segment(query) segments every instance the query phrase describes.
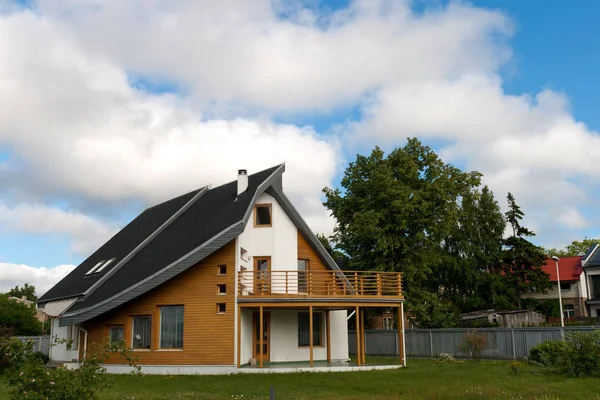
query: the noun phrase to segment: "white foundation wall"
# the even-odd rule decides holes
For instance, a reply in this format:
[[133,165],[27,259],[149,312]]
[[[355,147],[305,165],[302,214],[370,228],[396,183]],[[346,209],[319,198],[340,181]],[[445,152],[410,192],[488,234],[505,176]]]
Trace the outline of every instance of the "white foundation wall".
[[348,329],[347,318],[348,312],[344,310],[339,311],[330,311],[330,317],[331,329],[330,333],[331,337],[331,357],[332,361],[346,361],[349,359],[348,336]]
[[[78,350],[67,350],[67,345],[63,343],[59,344],[55,344],[50,347],[50,356],[51,360],[56,361],[78,361]],[[51,332],[51,344],[55,343],[54,342],[54,338],[61,340],[68,340],[68,330],[72,328],[72,325],[60,327],[59,324],[59,318],[52,319]]]
[[241,342],[240,363],[241,365],[248,364],[250,359],[252,356],[252,342],[253,334],[252,336],[253,322],[253,312],[250,310],[242,309],[241,334]]

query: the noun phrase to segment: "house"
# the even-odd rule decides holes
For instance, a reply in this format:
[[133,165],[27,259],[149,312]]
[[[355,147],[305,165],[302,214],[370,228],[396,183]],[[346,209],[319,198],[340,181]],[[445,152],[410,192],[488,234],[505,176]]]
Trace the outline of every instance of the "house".
[[[564,318],[577,317],[584,317],[588,315],[586,308],[587,295],[588,291],[581,256],[572,256],[559,258],[558,265],[560,280],[560,289],[563,306]],[[549,275],[552,286],[546,293],[534,292],[523,294],[523,298],[533,298],[543,300],[558,299],[558,279],[555,260],[548,258],[542,267],[543,271]]]
[[[35,307],[35,302],[27,299],[27,297],[25,296],[18,297],[14,296],[9,296],[8,299],[16,302],[24,304],[29,307]],[[41,322],[44,323],[47,321],[47,317],[43,310],[37,309],[36,310],[36,319]]]
[[543,314],[530,310],[511,310],[505,311],[488,310],[484,311],[477,311],[461,314],[461,325],[467,327],[477,327],[496,326],[508,328],[531,326],[538,326],[546,322],[546,320]]
[[[144,373],[190,374],[265,371],[257,368],[295,362],[317,371],[320,365],[364,369],[364,307],[398,308],[398,316],[403,314],[403,299],[400,273],[341,271],[283,192],[282,177],[285,168],[284,164],[250,175],[240,169],[236,180],[215,188],[204,187],[147,209],[131,222],[40,298],[37,304],[53,317],[51,335],[73,341],[73,346],[57,345],[51,349],[51,360],[78,365],[91,345],[107,340],[122,341],[133,350]],[[348,366],[347,316],[350,310],[361,317],[356,347],[361,349],[355,366]],[[130,371],[121,359],[110,358],[107,367],[110,372]],[[400,320],[399,343],[404,343],[403,325]],[[405,361],[403,350],[399,356]]]
[[594,243],[582,258],[582,263],[585,279],[585,288],[589,295],[586,304],[588,308],[588,316],[593,317],[600,318],[600,245]]

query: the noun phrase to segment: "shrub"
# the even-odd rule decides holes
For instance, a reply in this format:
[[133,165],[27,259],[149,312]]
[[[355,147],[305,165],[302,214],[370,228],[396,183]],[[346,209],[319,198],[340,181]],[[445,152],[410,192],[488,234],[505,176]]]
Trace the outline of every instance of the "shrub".
[[533,347],[530,351],[529,360],[535,363],[547,366],[554,365],[559,361],[559,358],[564,357],[567,346],[566,342],[562,341],[546,341]]
[[592,330],[594,331],[574,332],[568,332],[565,336],[564,342],[560,341],[548,341],[534,347],[530,353],[530,360],[550,368],[553,372],[564,375],[580,377],[585,376],[593,376],[600,377],[600,330]]
[[480,333],[476,331],[469,331],[466,336],[463,342],[459,345],[459,349],[468,355],[472,359],[476,360],[480,359],[487,345],[487,335],[484,333]]
[[438,361],[443,362],[452,362],[456,361],[453,355],[448,353],[440,353],[438,359]]
[[109,384],[109,379],[103,364],[112,353],[116,353],[125,358],[128,364],[134,367],[134,372],[140,370],[130,352],[123,344],[116,344],[106,343],[94,346],[86,355],[83,361],[77,369],[69,369],[61,366],[54,371],[48,371],[45,365],[47,360],[45,356],[32,351],[33,343],[28,341],[24,343],[18,340],[10,340],[10,367],[8,371],[9,399],[14,400],[72,400],[87,399],[94,400],[98,398],[98,391]]

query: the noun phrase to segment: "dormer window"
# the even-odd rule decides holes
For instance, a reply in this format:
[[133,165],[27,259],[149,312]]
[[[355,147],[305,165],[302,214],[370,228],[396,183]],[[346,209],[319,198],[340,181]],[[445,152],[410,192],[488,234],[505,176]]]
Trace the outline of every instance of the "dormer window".
[[99,273],[107,267],[113,262],[114,262],[115,258],[112,258],[108,260],[107,261],[103,260],[99,262],[84,275],[87,276]]
[[272,209],[271,204],[256,204],[254,212],[254,217],[255,227],[268,227],[272,226]]
[[86,276],[89,275],[94,274],[98,269],[99,268],[104,264],[104,260],[103,260],[99,262],[85,274]]
[[95,273],[99,273],[107,267],[114,262],[115,258],[112,258],[107,261],[95,271]]

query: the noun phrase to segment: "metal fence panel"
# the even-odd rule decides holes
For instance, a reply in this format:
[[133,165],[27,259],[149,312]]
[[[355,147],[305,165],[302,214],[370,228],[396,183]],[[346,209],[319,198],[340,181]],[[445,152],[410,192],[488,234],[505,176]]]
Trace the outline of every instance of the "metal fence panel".
[[[483,354],[483,358],[496,359],[513,359],[527,357],[532,347],[547,340],[560,340],[564,333],[578,331],[587,331],[595,329],[594,327],[534,327],[530,328],[490,328],[466,329],[462,328],[448,329],[417,329],[405,331],[406,355],[410,357],[437,357],[442,353],[447,353],[457,357],[463,357],[468,356],[461,350],[461,346],[468,332],[473,331],[485,333],[487,338],[487,344]],[[397,337],[397,330],[367,330],[365,334],[365,353],[369,356],[398,356]],[[352,355],[356,355],[356,338],[355,331],[349,331],[349,350]]]
[[15,338],[25,342],[31,340],[33,343],[33,351],[39,351],[45,354],[49,355],[50,340],[50,336],[20,336]]

